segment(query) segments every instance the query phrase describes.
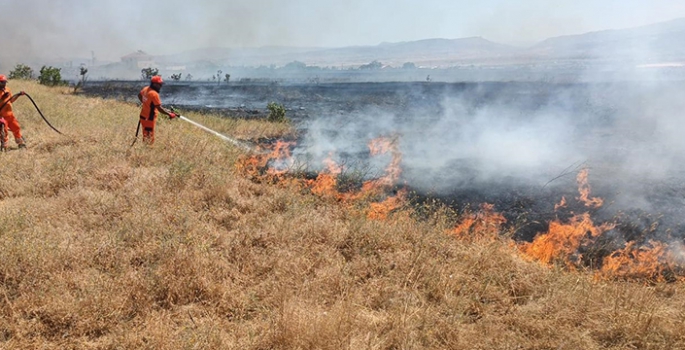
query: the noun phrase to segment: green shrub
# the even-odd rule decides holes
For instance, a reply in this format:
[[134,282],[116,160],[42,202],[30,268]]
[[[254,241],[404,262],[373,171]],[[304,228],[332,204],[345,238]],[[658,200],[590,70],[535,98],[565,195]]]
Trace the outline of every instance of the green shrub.
[[61,69],[50,66],[43,66],[40,71],[40,74],[38,78],[40,84],[48,86],[63,86],[68,84],[67,82],[62,80],[61,75]]
[[280,104],[273,102],[267,103],[267,109],[269,110],[269,114],[267,118],[268,122],[274,122],[283,123],[289,121],[286,117],[286,111],[284,106]]
[[22,64],[17,64],[13,70],[9,72],[9,79],[29,80],[33,79],[33,72],[32,68],[26,65]]

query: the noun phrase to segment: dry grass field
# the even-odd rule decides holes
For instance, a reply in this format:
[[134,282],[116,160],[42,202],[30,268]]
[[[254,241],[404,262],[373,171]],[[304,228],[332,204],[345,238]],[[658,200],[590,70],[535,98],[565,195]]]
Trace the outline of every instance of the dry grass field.
[[[594,273],[549,266],[525,258],[507,238],[459,239],[449,232],[456,218],[438,207],[420,220],[410,213],[395,213],[383,220],[371,218],[362,210],[296,187],[255,182],[236,169],[243,151],[182,121],[159,120],[155,146],[148,147],[139,142],[130,148],[137,121],[138,107],[120,102],[74,96],[65,88],[49,89],[30,82],[9,81],[12,91],[27,90],[62,136],[49,129],[25,97],[15,103],[15,112],[24,129],[29,149],[0,153],[0,349],[685,349],[685,288],[681,282],[669,283],[599,279]],[[189,114],[190,118],[233,137],[245,139],[280,136],[291,131],[285,125],[254,121],[239,121]]]

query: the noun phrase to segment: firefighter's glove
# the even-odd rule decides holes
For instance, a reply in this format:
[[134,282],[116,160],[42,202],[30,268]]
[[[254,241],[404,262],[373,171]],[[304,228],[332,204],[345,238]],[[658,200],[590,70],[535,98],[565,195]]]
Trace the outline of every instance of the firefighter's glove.
[[179,116],[175,113],[170,113],[169,116],[170,119],[174,119],[178,117]]

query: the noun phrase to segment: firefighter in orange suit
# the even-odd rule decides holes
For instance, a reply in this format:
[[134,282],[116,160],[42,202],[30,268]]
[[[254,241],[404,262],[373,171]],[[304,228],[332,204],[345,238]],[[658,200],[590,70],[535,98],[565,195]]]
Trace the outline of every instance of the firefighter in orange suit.
[[2,137],[0,144],[0,150],[5,151],[8,145],[8,128],[13,134],[16,142],[19,148],[24,148],[26,147],[24,139],[22,136],[20,126],[13,112],[12,105],[19,97],[26,94],[22,91],[13,96],[10,90],[6,85],[7,83],[7,79],[5,75],[0,75],[0,121],[0,126],[3,130],[0,134]]
[[162,76],[155,76],[151,78],[150,85],[142,89],[138,95],[138,97],[142,105],[140,116],[140,123],[143,130],[143,141],[151,146],[154,142],[154,132],[158,111],[166,115],[171,119],[177,118],[176,114],[167,110],[161,106],[161,102],[159,94],[163,84]]

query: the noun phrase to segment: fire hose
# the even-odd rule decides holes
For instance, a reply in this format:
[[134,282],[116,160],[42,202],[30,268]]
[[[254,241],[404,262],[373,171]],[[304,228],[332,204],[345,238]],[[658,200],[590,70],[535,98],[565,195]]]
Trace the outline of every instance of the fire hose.
[[[36,110],[45,122],[55,131],[59,134],[63,134],[51,124],[43,114],[35,102],[28,93],[24,93],[25,96],[29,98]],[[0,107],[0,111],[8,104],[10,100],[9,99],[1,106]]]

